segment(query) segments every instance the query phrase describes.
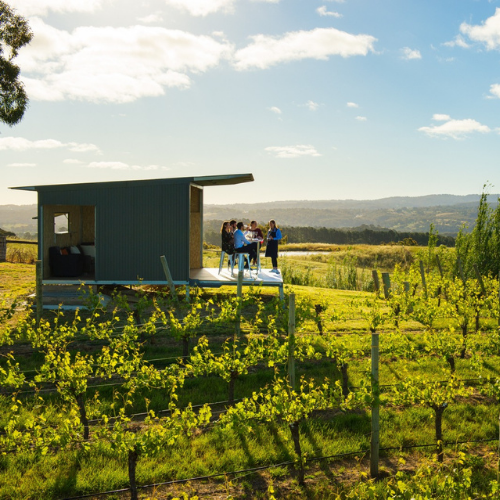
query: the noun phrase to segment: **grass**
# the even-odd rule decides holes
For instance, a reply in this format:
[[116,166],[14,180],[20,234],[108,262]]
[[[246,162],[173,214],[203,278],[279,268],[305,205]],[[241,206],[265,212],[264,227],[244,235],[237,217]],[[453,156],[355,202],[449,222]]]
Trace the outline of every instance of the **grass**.
[[38,246],[33,244],[17,243],[10,243],[10,241],[7,245],[7,250],[6,261],[13,263],[17,263],[34,264],[38,257]]
[[[432,462],[433,447],[399,452],[383,452],[383,464],[389,477],[377,483],[366,480],[367,460],[365,455],[308,465],[306,487],[300,489],[286,466],[234,480],[230,478],[154,490],[152,498],[168,498],[183,491],[192,496],[199,493],[202,498],[215,498],[222,495],[238,498],[270,498],[273,489],[277,498],[387,498],[388,490],[400,491],[405,483],[407,489],[399,498],[412,498],[427,484],[435,498],[476,498],[490,491],[490,482],[495,478],[492,451],[487,445],[456,446],[446,449],[447,463],[442,467]],[[293,460],[295,456],[288,428],[279,424],[261,424],[234,430],[211,429],[183,439],[154,458],[144,458],[139,461],[137,481],[142,484],[206,475]],[[0,456],[0,498],[11,499],[31,498],[35,499],[56,498],[127,487],[128,481],[125,458],[119,458],[104,443],[99,449],[62,451],[45,455],[28,451]],[[300,426],[303,450],[310,457],[344,454],[369,448],[371,414],[367,411],[318,412]],[[366,321],[355,310],[371,293],[301,286],[292,286],[298,302],[302,299],[328,306],[323,314],[325,330],[353,336],[369,351],[370,345]],[[491,399],[477,395],[450,404],[443,416],[444,439],[451,442],[488,439],[497,434],[498,407]],[[383,407],[381,411],[381,447],[394,447],[434,443],[433,410],[420,407],[402,408]],[[381,354],[380,384],[393,384],[405,379],[406,373],[440,377],[448,366],[443,359],[423,355],[414,360],[400,359]],[[179,406],[227,400],[227,383],[218,377],[211,376],[188,380],[179,394]],[[34,286],[34,266],[2,262],[0,271],[0,298],[23,297]],[[236,380],[236,398],[250,396],[273,379],[274,371],[262,365]],[[145,359],[180,356],[181,344],[166,334],[157,334],[153,340],[146,341],[143,348]],[[297,362],[297,379],[302,375],[320,380],[340,377],[335,364],[329,360]],[[90,418],[102,412],[112,413],[113,387],[88,390],[87,405]],[[160,391],[137,392],[132,411],[159,410],[167,407],[168,397]],[[13,350],[22,370],[33,370],[40,366],[44,356],[33,351],[22,341],[2,350]],[[369,356],[360,356],[349,364],[348,373],[351,387],[367,379]],[[48,423],[58,423],[64,416],[64,408],[57,394],[43,395]],[[457,360],[457,373],[460,378],[475,378],[479,372],[469,359]],[[408,333],[416,347],[420,347],[422,326],[413,322],[402,322],[401,328]],[[38,411],[39,399],[27,394],[17,396],[25,404],[23,419]],[[482,377],[500,374],[500,358],[491,355],[481,371]],[[0,395],[0,428],[7,422],[11,398]],[[230,333],[206,330],[215,352]],[[76,342],[72,351],[96,352],[103,345],[98,342]],[[298,326],[298,335],[316,335],[318,326],[312,319]],[[234,287],[203,292],[205,299],[234,293]],[[456,470],[472,477],[470,486],[460,486]],[[251,308],[242,327],[248,334],[252,328]],[[297,263],[328,266],[329,262],[301,259]],[[341,322],[332,319],[334,313],[344,313],[348,318]],[[380,342],[382,353],[390,337],[383,333]],[[259,289],[264,300],[270,301],[275,295]],[[459,452],[468,448],[475,454],[464,457]],[[51,318],[54,314],[46,311],[45,318]],[[478,332],[478,337],[491,335]],[[97,391],[100,399],[92,399]],[[398,462],[403,459],[412,466]]]

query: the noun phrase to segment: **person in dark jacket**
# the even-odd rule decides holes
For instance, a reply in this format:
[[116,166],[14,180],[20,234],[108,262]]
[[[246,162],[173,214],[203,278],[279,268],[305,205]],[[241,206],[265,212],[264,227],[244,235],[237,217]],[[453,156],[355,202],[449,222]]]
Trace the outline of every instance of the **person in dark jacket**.
[[234,238],[229,221],[224,221],[221,228],[221,249],[229,255],[234,255]]
[[269,271],[280,275],[280,271],[278,269],[278,242],[282,239],[282,235],[280,230],[277,226],[275,220],[269,220],[269,229],[267,235],[267,244],[265,254],[266,257],[271,257],[273,269]]

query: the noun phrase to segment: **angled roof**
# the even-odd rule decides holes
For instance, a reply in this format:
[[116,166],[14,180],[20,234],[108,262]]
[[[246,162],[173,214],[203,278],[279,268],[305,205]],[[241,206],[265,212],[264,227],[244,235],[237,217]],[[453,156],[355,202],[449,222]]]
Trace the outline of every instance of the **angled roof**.
[[200,186],[231,185],[248,182],[252,182],[254,179],[251,173],[245,174],[237,174],[193,177],[167,178],[140,180],[116,181],[104,182],[66,184],[58,184],[34,186],[10,187],[12,189],[31,191],[48,191],[59,190],[63,191],[67,189],[94,189],[102,187],[123,187],[144,186],[150,184],[196,184]]

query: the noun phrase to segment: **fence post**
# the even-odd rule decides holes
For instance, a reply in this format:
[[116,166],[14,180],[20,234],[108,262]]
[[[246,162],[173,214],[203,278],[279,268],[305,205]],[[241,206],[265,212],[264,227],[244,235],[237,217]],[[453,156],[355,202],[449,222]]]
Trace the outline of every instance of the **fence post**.
[[171,274],[165,255],[164,255],[160,257],[160,258],[167,281],[169,285],[170,291],[174,299],[177,300],[177,296],[176,293],[175,288]]
[[295,390],[295,359],[294,355],[295,345],[295,294],[291,293],[289,297],[289,306],[288,329],[288,370],[289,384],[292,390]]
[[427,297],[428,292],[427,287],[426,279],[425,275],[424,264],[422,260],[420,260],[420,272],[422,281],[423,289],[424,287],[425,296]]
[[384,296],[387,300],[390,296],[391,282],[389,273],[382,273],[382,278],[384,289]]
[[380,291],[380,283],[378,273],[376,270],[372,270],[372,275],[374,283],[374,284],[375,291],[378,295]]
[[373,399],[372,408],[372,425],[370,455],[370,474],[372,478],[377,478],[379,474],[379,449],[380,445],[379,436],[379,418],[380,400],[379,377],[379,334],[372,331],[371,362],[372,394]]
[[38,328],[42,316],[43,308],[43,301],[42,272],[42,260],[37,260],[35,264],[36,274],[36,324]]
[[0,236],[0,262],[6,262],[7,248],[7,240],[6,236]]

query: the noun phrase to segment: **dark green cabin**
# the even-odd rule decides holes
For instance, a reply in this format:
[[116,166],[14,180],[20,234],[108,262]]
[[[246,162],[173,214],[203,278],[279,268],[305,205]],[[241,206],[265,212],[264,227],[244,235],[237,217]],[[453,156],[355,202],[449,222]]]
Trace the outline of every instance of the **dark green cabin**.
[[[43,268],[43,283],[71,283],[106,284],[166,284],[166,279],[159,256],[165,255],[175,284],[189,284],[191,270],[202,268],[203,234],[203,189],[208,186],[229,185],[254,181],[252,174],[225,175],[146,180],[18,187],[12,189],[38,191],[38,218],[39,252]],[[84,248],[84,254],[91,254],[92,266],[79,276],[66,277],[54,276],[49,261],[49,251],[50,247],[69,248]]]

